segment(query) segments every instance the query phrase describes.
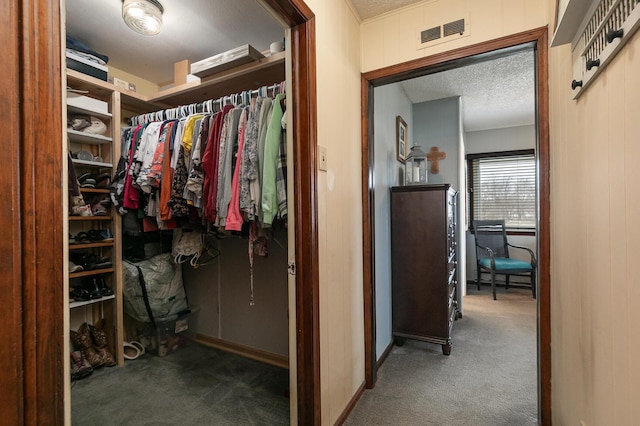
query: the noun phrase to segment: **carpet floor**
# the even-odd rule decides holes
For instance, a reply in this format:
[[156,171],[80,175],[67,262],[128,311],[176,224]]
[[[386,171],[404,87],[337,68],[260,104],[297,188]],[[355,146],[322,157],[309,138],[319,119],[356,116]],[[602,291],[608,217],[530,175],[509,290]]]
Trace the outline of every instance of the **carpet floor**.
[[[451,356],[443,356],[439,345],[409,340],[401,347],[394,347],[378,372],[376,388],[365,392],[345,423],[349,426],[392,425],[422,425],[526,426],[537,424],[536,329],[536,303],[527,289],[499,289],[498,300],[493,302],[489,289],[485,288],[479,292],[470,286],[464,301],[464,317],[454,323]],[[288,371],[193,343],[189,343],[164,357],[147,355],[116,368],[103,368],[72,385],[72,425],[79,425],[249,425],[289,425],[289,399],[284,396],[289,385]]]
[[74,383],[72,387],[72,424],[97,426],[124,425],[289,425],[289,400],[285,394],[289,386],[289,371],[190,342],[183,347],[176,349],[163,358],[147,354],[135,360],[126,361],[124,366],[98,369],[90,376]]
[[485,287],[480,291],[475,290],[475,286],[469,286],[467,295],[464,299],[464,317],[456,321],[453,328],[453,342],[451,356],[442,355],[441,346],[408,339],[402,347],[395,346],[379,370],[376,387],[365,392],[344,424],[349,426],[394,425],[439,425],[514,426],[537,425],[536,301],[532,299],[530,289],[498,288],[498,301],[492,300],[490,288]]

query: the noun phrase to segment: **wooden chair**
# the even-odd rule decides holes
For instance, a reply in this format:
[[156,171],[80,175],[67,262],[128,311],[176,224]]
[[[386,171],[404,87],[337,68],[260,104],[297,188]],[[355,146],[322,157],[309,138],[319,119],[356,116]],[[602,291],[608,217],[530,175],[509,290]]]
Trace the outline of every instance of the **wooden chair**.
[[[533,298],[536,298],[536,270],[537,262],[533,251],[525,247],[516,246],[508,243],[507,238],[504,220],[477,220],[473,222],[476,244],[477,270],[477,288],[480,290],[482,270],[491,273],[491,280],[493,295],[493,299],[496,300],[496,289],[495,274],[504,274],[506,278],[506,289],[509,289],[509,277],[513,274],[530,274],[531,280],[531,286]],[[509,253],[509,247],[528,251],[530,255],[530,262],[510,258]]]

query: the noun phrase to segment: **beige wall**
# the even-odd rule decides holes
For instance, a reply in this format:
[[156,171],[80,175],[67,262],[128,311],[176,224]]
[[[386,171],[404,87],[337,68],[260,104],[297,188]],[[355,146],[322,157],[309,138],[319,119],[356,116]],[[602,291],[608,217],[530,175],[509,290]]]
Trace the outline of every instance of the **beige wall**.
[[[640,170],[635,164],[640,155],[640,119],[640,83],[636,77],[640,64],[640,33],[634,38],[577,102],[571,99],[572,64],[570,46],[551,48],[549,53],[551,180],[551,299],[552,345],[552,399],[553,425],[565,425],[640,424],[640,409],[636,403],[640,398],[640,329],[640,289],[631,267],[640,254],[637,242],[640,238]],[[451,0],[445,1],[428,1],[362,23],[362,69],[367,71],[541,26],[551,23],[555,1],[499,0]],[[471,36],[421,51],[415,49],[416,27],[444,22],[463,9],[468,11],[471,25]]]
[[326,425],[334,424],[364,380],[364,345],[362,265],[362,234],[360,120],[360,29],[358,21],[345,0],[306,0],[316,16],[317,65],[318,144],[327,148],[328,170],[318,172],[320,303],[320,318],[322,423]]
[[[362,68],[364,72],[458,48],[546,25],[547,21],[547,4],[541,0],[427,0],[415,5],[399,9],[376,18],[366,20],[362,25]],[[470,26],[470,35],[422,49],[418,49],[418,37],[419,31],[452,21],[465,17]]]
[[571,99],[572,63],[570,45],[550,49],[551,177],[552,232],[551,236],[552,274],[552,376],[553,420],[556,425],[574,424],[599,425],[605,424],[628,425],[640,424],[640,364],[640,287],[632,266],[640,256],[640,170],[636,163],[640,155],[640,97],[640,84],[636,76],[640,65],[640,33],[636,35],[577,101]]

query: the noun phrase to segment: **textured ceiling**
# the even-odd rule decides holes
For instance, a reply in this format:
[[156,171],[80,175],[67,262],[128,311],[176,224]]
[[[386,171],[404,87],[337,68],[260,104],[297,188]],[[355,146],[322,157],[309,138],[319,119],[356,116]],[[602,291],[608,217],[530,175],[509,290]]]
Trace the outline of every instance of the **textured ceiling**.
[[400,83],[412,104],[461,95],[463,114],[464,131],[473,131],[534,124],[535,118],[534,52],[529,50],[503,57],[409,80]]
[[421,2],[422,0],[351,0],[351,2],[358,13],[363,20],[374,17],[387,12],[409,5]]
[[284,31],[278,22],[255,0],[190,0],[186,2],[179,0],[159,0],[164,8],[162,32],[156,36],[145,36],[135,33],[126,26],[121,15],[122,0],[66,0],[67,33],[98,52],[110,57],[109,65],[158,83],[173,80],[173,63],[186,59],[194,62],[248,43],[260,51],[268,50],[271,43],[283,39]]

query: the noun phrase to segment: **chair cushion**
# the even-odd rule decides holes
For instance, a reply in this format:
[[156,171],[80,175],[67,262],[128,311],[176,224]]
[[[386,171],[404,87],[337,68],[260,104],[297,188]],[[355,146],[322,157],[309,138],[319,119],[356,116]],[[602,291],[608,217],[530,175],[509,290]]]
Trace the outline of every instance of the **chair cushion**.
[[[508,258],[495,258],[495,270],[531,270],[532,268],[530,263],[520,260]],[[484,258],[479,261],[481,266],[487,269],[491,269],[491,258]]]

